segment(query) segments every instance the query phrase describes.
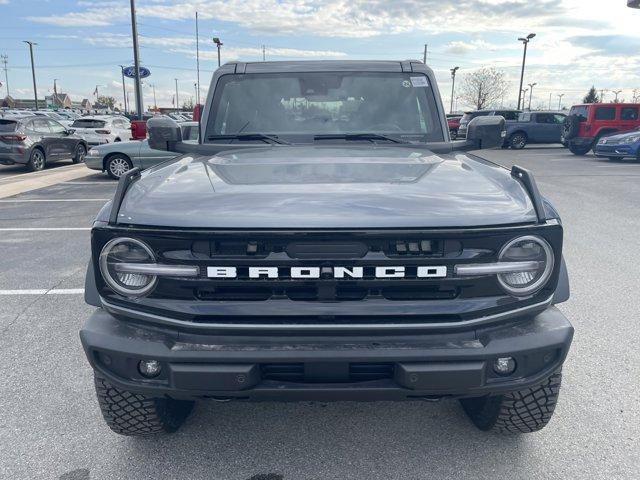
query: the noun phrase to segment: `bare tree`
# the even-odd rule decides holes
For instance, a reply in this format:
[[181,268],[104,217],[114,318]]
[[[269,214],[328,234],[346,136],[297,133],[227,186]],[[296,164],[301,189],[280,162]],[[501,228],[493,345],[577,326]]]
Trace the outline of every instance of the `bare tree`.
[[507,91],[507,83],[504,77],[504,73],[498,71],[493,68],[483,68],[465,75],[460,92],[462,98],[468,105],[473,105],[478,109],[482,109],[500,103]]

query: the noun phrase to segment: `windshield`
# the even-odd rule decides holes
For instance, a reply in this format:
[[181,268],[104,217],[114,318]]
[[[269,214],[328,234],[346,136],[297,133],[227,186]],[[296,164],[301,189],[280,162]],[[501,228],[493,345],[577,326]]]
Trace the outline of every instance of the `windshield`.
[[570,115],[575,115],[579,118],[579,122],[584,122],[587,120],[588,110],[587,106],[573,106],[570,111]]
[[18,124],[16,121],[8,120],[0,120],[0,132],[13,132],[15,131]]
[[89,129],[101,128],[105,126],[106,122],[101,120],[89,119],[79,119],[75,120],[71,126],[75,128],[91,128]]
[[264,134],[304,141],[302,137],[313,137],[317,135],[331,135],[373,133],[425,142],[445,141],[440,122],[433,91],[427,77],[421,74],[348,72],[344,73],[312,72],[308,73],[248,74],[222,76],[216,87],[213,106],[207,125],[206,140],[215,141],[217,136],[227,137],[237,135]]

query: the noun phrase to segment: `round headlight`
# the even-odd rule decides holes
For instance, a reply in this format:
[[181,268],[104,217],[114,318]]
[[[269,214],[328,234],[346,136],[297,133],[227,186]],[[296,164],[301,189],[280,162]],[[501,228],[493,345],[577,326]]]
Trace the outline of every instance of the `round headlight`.
[[554,257],[552,248],[544,239],[534,236],[523,236],[512,240],[503,247],[499,255],[499,262],[521,262],[528,267],[520,271],[515,271],[498,274],[498,279],[502,287],[509,293],[516,295],[528,295],[542,288],[549,279],[552,273],[554,265]]
[[147,294],[155,287],[158,278],[153,275],[118,271],[117,264],[124,264],[139,263],[144,264],[155,263],[155,257],[151,249],[144,243],[138,240],[130,238],[117,238],[108,242],[102,249],[99,260],[100,271],[107,285],[115,292],[124,296],[137,297]]

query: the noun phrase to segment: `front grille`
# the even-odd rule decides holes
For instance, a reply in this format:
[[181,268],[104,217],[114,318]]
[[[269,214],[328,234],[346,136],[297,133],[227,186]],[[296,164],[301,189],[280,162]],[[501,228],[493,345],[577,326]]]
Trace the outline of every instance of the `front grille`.
[[[556,262],[556,270],[548,286],[530,298],[516,298],[505,293],[495,276],[459,277],[453,273],[456,264],[495,262],[502,246],[517,236],[535,234],[543,236],[552,246],[558,259],[562,244],[561,225],[525,226],[505,228],[463,229],[421,231],[245,232],[230,231],[216,232],[114,228],[94,229],[92,235],[94,263],[99,256],[103,245],[117,236],[135,237],[149,245],[156,255],[158,263],[197,266],[200,276],[184,278],[159,277],[156,287],[148,296],[132,300],[114,294],[105,284],[95,262],[96,283],[104,299],[118,306],[195,324],[300,326],[401,325],[407,326],[461,322],[508,311],[545,300],[555,289],[560,262]],[[397,278],[377,278],[376,268],[401,267],[405,275]],[[251,279],[250,268],[278,268],[277,277],[260,276]],[[296,269],[314,268],[318,278],[297,278],[291,273]],[[362,277],[336,276],[337,266],[349,270],[362,269]],[[234,277],[221,277],[208,274],[210,268],[234,269]],[[436,277],[429,277],[432,268],[439,272]],[[426,273],[420,277],[419,268]]]

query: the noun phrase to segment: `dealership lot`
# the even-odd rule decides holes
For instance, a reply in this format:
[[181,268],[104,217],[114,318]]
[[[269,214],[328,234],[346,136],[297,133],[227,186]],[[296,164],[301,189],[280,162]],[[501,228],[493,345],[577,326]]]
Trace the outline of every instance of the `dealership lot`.
[[[640,164],[574,156],[566,150],[553,147],[527,148],[521,151],[501,150],[481,152],[483,156],[506,166],[516,163],[533,171],[542,192],[551,199],[561,213],[565,227],[565,255],[572,283],[572,299],[560,307],[576,327],[576,337],[565,368],[564,386],[557,412],[549,427],[538,433],[519,437],[504,437],[479,433],[464,416],[457,402],[261,404],[201,402],[185,426],[175,435],[149,439],[135,439],[116,436],[102,422],[93,390],[91,370],[85,359],[77,334],[82,322],[93,308],[84,304],[81,295],[89,252],[89,227],[97,211],[114,192],[116,184],[100,174],[67,164],[32,176],[12,167],[0,167],[0,367],[2,408],[0,412],[0,478],[120,479],[125,478],[315,479],[474,478],[636,478],[640,457],[640,404],[637,393],[640,381],[640,335],[637,323],[640,251],[636,245],[639,230]],[[30,182],[65,171],[75,178],[1,199],[3,190],[19,182]]]

